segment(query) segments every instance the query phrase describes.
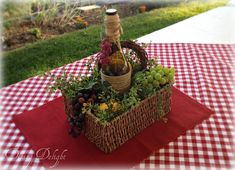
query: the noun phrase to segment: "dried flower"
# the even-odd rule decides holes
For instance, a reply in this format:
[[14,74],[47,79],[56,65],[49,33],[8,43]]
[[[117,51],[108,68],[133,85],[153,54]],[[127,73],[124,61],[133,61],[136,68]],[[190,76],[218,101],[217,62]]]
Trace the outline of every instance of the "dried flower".
[[105,103],[101,103],[99,107],[99,110],[104,111],[108,109],[108,105]]
[[103,65],[108,65],[110,62],[110,58],[109,56],[111,52],[111,46],[112,46],[110,42],[106,39],[104,39],[101,43],[101,51],[102,52],[98,53],[97,58],[98,58],[98,62]]

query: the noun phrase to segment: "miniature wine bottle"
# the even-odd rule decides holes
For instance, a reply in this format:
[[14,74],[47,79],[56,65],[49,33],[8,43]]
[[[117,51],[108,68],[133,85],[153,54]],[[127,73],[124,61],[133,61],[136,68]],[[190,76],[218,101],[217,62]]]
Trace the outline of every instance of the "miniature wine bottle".
[[110,41],[112,45],[111,47],[111,51],[110,55],[111,59],[110,69],[113,75],[117,75],[116,76],[125,74],[129,71],[128,64],[125,57],[121,47],[120,40],[120,36],[122,32],[122,29],[120,25],[120,19],[116,9],[107,9],[106,11],[106,15],[104,20],[105,30],[105,35],[108,40],[109,41]]

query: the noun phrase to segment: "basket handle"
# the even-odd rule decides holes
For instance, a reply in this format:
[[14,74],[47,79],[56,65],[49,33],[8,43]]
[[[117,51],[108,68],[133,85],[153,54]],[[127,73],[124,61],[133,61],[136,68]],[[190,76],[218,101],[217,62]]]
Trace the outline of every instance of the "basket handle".
[[147,68],[147,60],[148,62],[147,52],[138,44],[131,40],[127,40],[125,41],[121,41],[120,44],[121,42],[121,47],[124,48],[130,49],[134,51],[136,54],[136,55],[140,61],[141,69],[143,70]]

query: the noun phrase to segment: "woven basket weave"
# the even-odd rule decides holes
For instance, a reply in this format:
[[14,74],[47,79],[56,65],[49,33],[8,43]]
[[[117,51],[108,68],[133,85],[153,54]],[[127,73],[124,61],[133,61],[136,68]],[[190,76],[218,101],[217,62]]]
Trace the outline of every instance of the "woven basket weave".
[[[141,101],[139,105],[115,118],[109,123],[103,123],[95,116],[91,113],[85,113],[85,124],[84,133],[86,137],[98,147],[98,148],[106,153],[110,153],[119,147],[124,143],[150,125],[156,121],[161,119],[167,115],[171,109],[171,101],[172,85],[166,85],[154,95],[145,99],[145,100]],[[72,105],[73,102],[64,97],[65,111],[68,116],[73,113],[74,109]]]
[[112,121],[108,123],[104,123],[100,122],[98,118],[91,113],[87,113],[85,117],[85,129],[84,133],[87,138],[92,142],[100,149],[106,153],[110,153],[111,152],[119,147],[128,140],[156,121],[159,120],[167,115],[171,109],[171,101],[172,85],[167,85],[156,93],[156,94],[144,100],[136,107],[127,112],[126,112],[112,120]]

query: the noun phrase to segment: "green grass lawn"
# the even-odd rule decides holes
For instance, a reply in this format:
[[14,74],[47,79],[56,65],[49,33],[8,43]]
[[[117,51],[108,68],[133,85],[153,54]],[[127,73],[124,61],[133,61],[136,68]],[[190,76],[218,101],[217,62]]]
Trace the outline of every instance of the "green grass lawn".
[[[27,45],[25,47],[8,52],[3,53],[3,79],[3,86],[9,85],[36,75],[40,74],[57,67],[70,63],[95,53],[99,51],[100,33],[103,27],[100,25],[93,25],[84,30],[77,31],[58,36],[57,37]],[[124,32],[122,39],[135,39],[144,35],[160,29],[185,19],[216,7],[225,5],[229,0],[218,0],[214,1],[212,0],[205,3],[200,3],[194,2],[185,4],[181,4],[176,6],[157,9],[146,13],[122,19],[122,25]]]

